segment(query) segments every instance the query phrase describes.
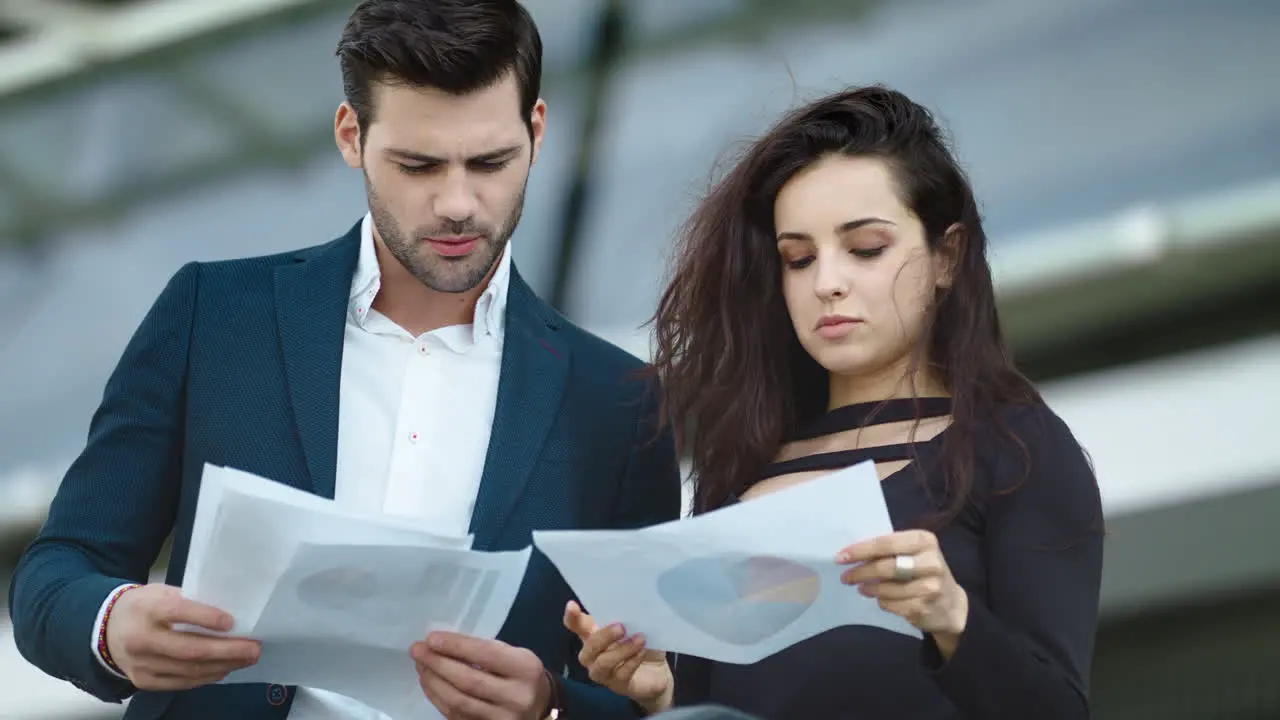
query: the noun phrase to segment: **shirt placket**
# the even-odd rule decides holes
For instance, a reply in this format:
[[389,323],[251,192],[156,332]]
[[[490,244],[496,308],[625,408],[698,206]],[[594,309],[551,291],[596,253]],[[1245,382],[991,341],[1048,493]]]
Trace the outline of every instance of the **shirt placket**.
[[419,518],[431,518],[434,514],[429,492],[440,492],[440,478],[430,478],[429,467],[434,446],[432,439],[436,434],[435,424],[442,410],[440,406],[440,384],[442,375],[439,355],[442,351],[428,334],[414,340],[409,350],[411,354],[406,365],[395,426],[396,434],[393,444],[384,512],[388,514]]

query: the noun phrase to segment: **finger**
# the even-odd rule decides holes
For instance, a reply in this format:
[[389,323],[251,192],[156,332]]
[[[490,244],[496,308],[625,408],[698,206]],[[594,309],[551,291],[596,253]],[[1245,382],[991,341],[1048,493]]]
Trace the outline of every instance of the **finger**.
[[257,641],[240,638],[215,638],[192,633],[162,631],[150,634],[142,641],[137,651],[138,655],[159,658],[173,663],[214,664],[234,669],[256,663],[260,657],[261,649]]
[[584,612],[576,602],[571,600],[567,605],[564,620],[565,626],[585,642],[597,628],[592,616]]
[[194,689],[199,686],[193,681],[183,678],[177,678],[173,676],[158,676],[136,673],[129,678],[131,683],[139,690],[150,692],[176,692]]
[[942,582],[936,575],[905,583],[891,582],[884,582],[864,584],[858,588],[859,592],[865,596],[895,601],[900,600],[920,599],[925,600],[937,597],[941,593]]
[[420,686],[428,700],[450,720],[495,720],[500,717],[500,709],[482,700],[470,696],[454,686],[442,676],[427,669],[419,675]]
[[149,615],[156,623],[168,626],[178,623],[184,623],[215,631],[230,631],[234,626],[234,621],[231,615],[217,608],[182,597],[175,593],[158,600]]
[[144,664],[140,663],[138,667],[146,668],[146,672],[153,677],[168,678],[184,683],[191,687],[195,687],[219,681],[243,666],[234,666],[223,663],[200,662],[196,663],[181,663],[159,659],[153,659]]
[[595,632],[585,641],[582,649],[579,654],[579,662],[585,667],[589,667],[596,662],[597,658],[616,643],[622,641],[625,636],[625,629],[619,624],[615,623]]
[[900,616],[916,627],[920,628],[926,616],[925,608],[920,600],[915,598],[904,600],[889,600],[883,599],[879,600],[880,607],[886,611]]
[[633,657],[629,658],[619,665],[614,674],[616,679],[621,682],[629,684],[633,676],[640,666],[647,658],[647,653],[643,652],[639,652]]
[[481,667],[494,674],[504,677],[509,677],[519,674],[522,669],[520,659],[515,648],[500,641],[476,638],[456,633],[442,632],[433,632],[427,637],[426,646],[431,652],[449,657],[469,665]]
[[[616,643],[602,653],[590,667],[592,679],[598,683],[602,683],[610,679],[629,680],[630,674],[622,675],[622,666],[631,660],[643,657],[645,645],[643,636],[637,635],[625,641]],[[597,673],[602,677],[596,678]]]
[[517,704],[520,699],[517,688],[507,679],[473,667],[459,660],[429,651],[424,657],[422,664],[423,670],[422,675],[436,675],[451,687],[466,696],[496,707],[505,707]]
[[450,708],[445,701],[438,687],[443,681],[419,664],[417,670],[419,677],[419,685],[428,701],[447,717],[450,713]]
[[155,691],[172,691],[185,690],[215,683],[226,677],[227,673],[223,672],[194,673],[180,672],[171,672],[160,666],[149,666],[145,664],[135,669],[130,680],[140,689]]
[[[875,559],[845,571],[841,576],[842,582],[849,585],[879,581],[893,581],[897,571],[897,555]],[[914,561],[913,578],[940,575],[944,565],[940,554],[936,552],[925,552],[917,555],[912,555]]]
[[837,562],[841,564],[859,563],[882,557],[903,554],[917,554],[938,546],[936,536],[927,530],[909,530],[893,533],[851,545],[838,553]]

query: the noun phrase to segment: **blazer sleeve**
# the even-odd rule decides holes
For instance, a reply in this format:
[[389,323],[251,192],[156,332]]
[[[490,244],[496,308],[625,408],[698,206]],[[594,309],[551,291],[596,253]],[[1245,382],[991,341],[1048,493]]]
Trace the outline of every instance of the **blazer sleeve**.
[[[681,507],[681,477],[673,434],[669,423],[660,429],[660,388],[655,381],[646,384],[630,447],[631,451],[622,476],[611,526],[619,529],[644,527],[675,519],[679,516]],[[639,707],[630,701],[590,681],[586,670],[576,660],[582,644],[574,634],[566,632],[571,642],[568,678],[565,683],[567,714],[569,718],[588,718],[606,720],[613,718],[635,718],[643,715]]]
[[[966,716],[979,720],[1030,716],[1042,720],[1083,720],[1089,717],[1088,686],[1098,618],[1104,532],[1100,493],[1088,459],[1065,424],[1046,407],[1040,406],[1011,416],[1007,425],[1023,448],[1006,447],[995,460],[996,474],[987,496],[984,550],[987,567],[987,602],[971,594],[967,626],[951,659],[944,663],[933,642],[924,642],[925,662],[941,687]],[[1025,468],[1022,448],[1031,463]]]
[[137,689],[109,671],[96,660],[91,644],[94,623],[103,601],[122,583],[145,581],[173,525],[180,482],[187,356],[199,283],[199,266],[191,262],[173,276],[133,335],[107,382],[100,405],[91,419],[86,445],[66,473],[53,500],[45,524],[17,564],[10,589],[9,603],[17,648],[26,659],[50,675],[64,679],[104,701],[119,702]]

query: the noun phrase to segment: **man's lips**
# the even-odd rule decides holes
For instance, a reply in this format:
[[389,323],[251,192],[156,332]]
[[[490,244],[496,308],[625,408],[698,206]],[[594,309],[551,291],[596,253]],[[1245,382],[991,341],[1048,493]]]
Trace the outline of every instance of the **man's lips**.
[[425,240],[438,254],[448,257],[455,257],[467,255],[473,250],[480,240],[480,236],[443,236],[439,237],[430,237]]

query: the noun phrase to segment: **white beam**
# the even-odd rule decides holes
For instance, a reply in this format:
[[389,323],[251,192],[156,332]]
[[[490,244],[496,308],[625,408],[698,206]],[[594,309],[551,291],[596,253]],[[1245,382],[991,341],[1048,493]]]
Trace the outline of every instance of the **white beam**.
[[0,97],[52,82],[102,62],[116,61],[147,52],[174,45],[283,11],[318,4],[318,0],[150,0],[114,10],[93,12],[61,0],[5,0],[0,6],[0,15],[33,28],[34,32],[22,39],[0,47]]
[[992,269],[1002,296],[1035,294],[1047,284],[1058,285],[1155,266],[1172,256],[1199,253],[1253,240],[1261,233],[1280,231],[1280,177],[1267,182],[1223,191],[1185,202],[1134,207],[1115,215],[1016,238],[1002,239],[992,254]]

